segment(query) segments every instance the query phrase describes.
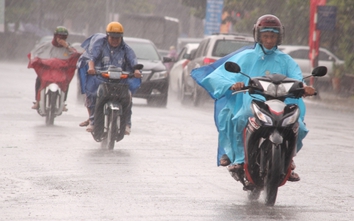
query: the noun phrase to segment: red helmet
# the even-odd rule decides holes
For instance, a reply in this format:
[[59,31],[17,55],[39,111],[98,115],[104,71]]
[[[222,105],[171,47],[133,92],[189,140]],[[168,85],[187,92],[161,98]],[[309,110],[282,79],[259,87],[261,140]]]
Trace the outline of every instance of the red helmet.
[[277,45],[279,45],[283,42],[282,41],[284,34],[284,28],[282,25],[280,20],[276,16],[269,14],[259,17],[255,25],[254,26],[253,32],[254,38],[256,42],[261,43],[260,38],[260,33],[263,32],[269,31],[280,34],[279,35],[278,38]]

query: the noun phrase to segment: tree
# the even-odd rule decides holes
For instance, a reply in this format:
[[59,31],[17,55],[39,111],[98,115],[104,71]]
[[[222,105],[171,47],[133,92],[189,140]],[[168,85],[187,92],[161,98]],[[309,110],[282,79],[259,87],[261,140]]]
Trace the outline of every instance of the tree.
[[345,59],[345,63],[346,71],[351,74],[354,74],[354,43],[353,39],[354,29],[354,13],[353,15],[354,7],[354,1],[346,1],[330,0],[326,3],[329,5],[332,5],[337,7],[336,25],[334,33],[333,42],[337,50],[336,51],[337,54]]
[[[236,32],[247,33],[252,33],[253,26],[258,18],[262,15],[267,14],[273,14],[279,18],[285,28],[285,35],[284,44],[307,44],[308,36],[309,3],[308,1],[298,0],[285,1],[271,0],[255,0],[251,1],[247,0],[225,0],[225,7],[226,7],[237,12],[242,10],[243,19],[239,20],[235,25],[234,29]],[[304,33],[303,35],[291,34],[293,33]]]

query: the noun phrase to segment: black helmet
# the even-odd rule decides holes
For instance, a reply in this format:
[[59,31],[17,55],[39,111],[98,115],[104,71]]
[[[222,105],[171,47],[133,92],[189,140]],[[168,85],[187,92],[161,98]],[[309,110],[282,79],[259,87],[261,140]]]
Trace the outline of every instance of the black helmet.
[[281,23],[281,22],[276,16],[269,14],[259,17],[255,25],[254,26],[253,32],[254,38],[257,43],[261,43],[260,40],[260,33],[263,32],[269,31],[271,32],[278,33],[279,34],[277,42],[277,45],[279,45],[283,42],[282,41],[284,34],[284,28]]

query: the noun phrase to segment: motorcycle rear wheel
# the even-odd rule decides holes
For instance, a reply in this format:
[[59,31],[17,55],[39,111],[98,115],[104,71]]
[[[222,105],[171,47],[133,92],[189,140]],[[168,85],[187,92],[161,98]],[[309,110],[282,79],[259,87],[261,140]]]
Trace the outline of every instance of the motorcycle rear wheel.
[[265,200],[265,204],[268,206],[274,206],[276,200],[278,189],[280,183],[282,172],[282,168],[281,164],[282,160],[281,153],[281,148],[273,146],[272,151],[272,156],[271,160],[268,161],[268,172],[266,176],[265,183],[265,194],[266,192]]
[[55,116],[56,106],[57,94],[52,92],[53,91],[48,91],[47,99],[48,105],[46,105],[47,107],[46,119],[46,125],[49,126],[53,125],[54,124],[54,120]]

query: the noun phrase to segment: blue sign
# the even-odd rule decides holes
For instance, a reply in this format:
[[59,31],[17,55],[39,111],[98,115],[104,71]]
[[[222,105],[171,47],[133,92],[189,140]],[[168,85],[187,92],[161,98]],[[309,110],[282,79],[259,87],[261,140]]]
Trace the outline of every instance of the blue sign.
[[224,0],[207,0],[206,13],[204,29],[204,35],[210,35],[214,33],[219,33],[220,31],[221,20],[223,7]]
[[316,29],[319,30],[327,30],[331,31],[335,30],[336,18],[337,11],[337,7],[335,6],[317,6],[317,24]]

